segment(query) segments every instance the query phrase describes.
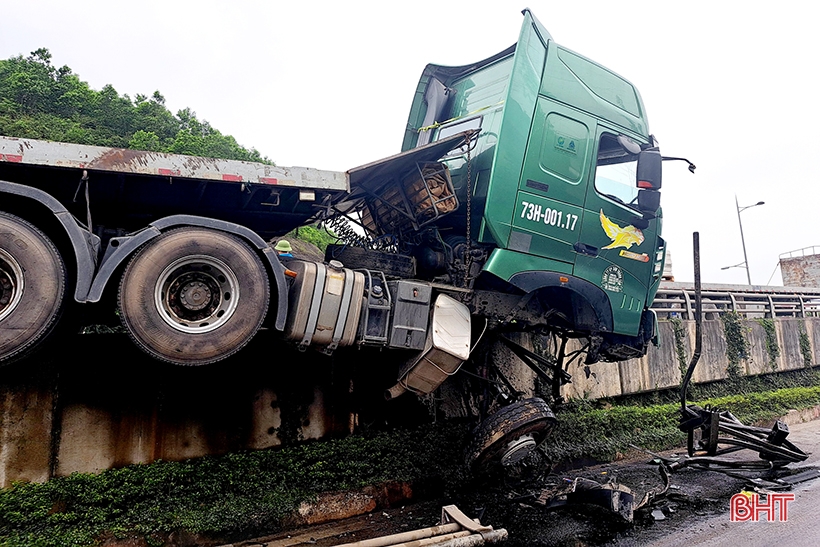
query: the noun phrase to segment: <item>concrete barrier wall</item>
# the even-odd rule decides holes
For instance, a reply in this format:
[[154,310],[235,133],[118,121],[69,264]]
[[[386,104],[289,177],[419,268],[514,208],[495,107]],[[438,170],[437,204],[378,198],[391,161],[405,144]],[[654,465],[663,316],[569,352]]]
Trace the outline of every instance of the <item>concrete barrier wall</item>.
[[[260,336],[237,357],[206,367],[176,367],[151,361],[121,335],[87,335],[70,338],[31,359],[0,368],[0,488],[17,481],[41,481],[75,472],[89,472],[160,459],[175,460],[240,450],[258,449],[347,434],[358,425],[400,422],[427,412],[425,402],[410,394],[385,404],[381,390],[395,382],[397,370],[383,352],[351,350],[329,358],[314,352],[300,353],[294,350],[271,351],[271,344]],[[652,347],[645,358],[619,363],[571,364],[572,383],[563,387],[563,396],[571,398],[601,398],[677,387],[682,379],[673,322],[660,322],[661,347]],[[780,354],[773,368],[769,363],[764,328],[754,320],[743,323],[751,354],[740,366],[746,375],[798,369],[805,366],[800,349],[801,328],[811,346],[812,363],[817,363],[820,346],[820,319],[777,319],[776,332]],[[703,353],[693,381],[706,382],[726,378],[728,361],[722,321],[710,319],[703,324]],[[474,397],[457,393],[460,374],[435,393],[437,411],[450,417],[474,414],[478,404]],[[489,357],[506,371],[517,390],[531,393],[537,384],[531,371],[509,355],[498,354],[495,348]],[[684,353],[687,365],[694,348],[695,322],[682,321]],[[519,344],[530,346],[525,336],[518,336]]]
[[350,365],[313,352],[303,353],[292,351],[270,352],[265,344],[251,345],[241,358],[205,367],[180,367],[154,362],[133,346],[123,335],[85,335],[63,340],[58,347],[0,369],[0,486],[7,487],[14,481],[40,481],[74,472],[96,472],[109,468],[158,460],[177,460],[246,449],[259,449],[349,433],[361,406],[368,404],[351,393]]
[[[695,341],[695,321],[683,321],[679,323],[683,333],[682,339],[685,359],[683,364],[677,354],[674,324],[670,321],[660,321],[660,347],[650,346],[648,353],[642,358],[616,363],[597,363],[589,366],[577,361],[571,365],[569,371],[573,375],[572,383],[563,387],[562,394],[568,398],[597,398],[618,396],[676,387],[680,384],[682,377],[682,365],[687,366],[694,351]],[[762,324],[755,320],[741,321],[742,329],[749,346],[749,356],[739,363],[741,374],[754,375],[799,369],[805,366],[803,355],[800,348],[801,330],[810,346],[812,366],[820,361],[820,318],[778,318],[774,323],[779,355],[772,364],[766,346],[766,332]],[[702,325],[702,353],[693,377],[693,382],[702,383],[725,379],[728,374],[729,362],[723,322],[719,319],[704,321]]]

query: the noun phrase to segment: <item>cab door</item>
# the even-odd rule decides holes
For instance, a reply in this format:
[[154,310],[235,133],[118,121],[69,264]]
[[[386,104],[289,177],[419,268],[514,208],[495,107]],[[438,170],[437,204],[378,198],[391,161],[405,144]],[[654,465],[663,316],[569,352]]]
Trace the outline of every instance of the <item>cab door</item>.
[[508,248],[559,261],[565,264],[564,272],[571,273],[577,253],[575,249],[583,223],[584,205],[594,143],[591,137],[596,133],[596,121],[592,118],[543,96],[538,97],[521,176],[519,182]]
[[586,195],[573,275],[587,280],[601,287],[609,298],[613,314],[613,331],[618,334],[637,335],[655,262],[654,252],[657,238],[657,218],[643,224],[636,203],[637,190],[636,179],[637,156],[631,155],[619,144],[617,131],[599,126],[595,145],[595,171],[590,174],[590,182],[585,189]]

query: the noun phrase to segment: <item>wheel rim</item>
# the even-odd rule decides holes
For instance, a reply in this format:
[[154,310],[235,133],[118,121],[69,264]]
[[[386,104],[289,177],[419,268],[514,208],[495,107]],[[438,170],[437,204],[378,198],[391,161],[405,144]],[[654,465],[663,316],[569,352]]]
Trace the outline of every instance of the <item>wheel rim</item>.
[[510,441],[507,445],[505,450],[500,459],[502,466],[507,466],[515,464],[519,462],[525,458],[538,446],[533,434],[527,434]]
[[14,258],[4,250],[0,248],[0,321],[12,313],[19,303],[22,297],[24,285],[24,278],[22,269]]
[[197,255],[185,257],[175,261],[163,270],[155,286],[154,295],[155,303],[162,319],[171,327],[181,332],[197,334],[211,332],[227,322],[233,314],[239,301],[239,285],[236,275],[225,263],[212,257]]

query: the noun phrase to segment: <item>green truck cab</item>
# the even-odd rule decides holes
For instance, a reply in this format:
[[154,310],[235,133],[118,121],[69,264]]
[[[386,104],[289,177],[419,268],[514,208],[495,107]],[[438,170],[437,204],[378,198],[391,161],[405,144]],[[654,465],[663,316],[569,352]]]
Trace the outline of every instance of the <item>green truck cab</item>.
[[527,9],[517,44],[483,61],[462,67],[426,66],[416,90],[402,146],[404,152],[468,130],[478,132],[471,143],[451,152],[442,160],[448,165],[460,208],[437,223],[441,234],[469,232],[468,238],[489,250],[472,288],[493,287],[521,293],[535,293],[554,314],[554,326],[590,339],[589,363],[598,359],[619,360],[643,355],[654,334],[656,320],[649,307],[660,284],[665,254],[660,206],[661,157],[650,134],[644,107],[637,88],[617,74],[555,43],[548,32]]

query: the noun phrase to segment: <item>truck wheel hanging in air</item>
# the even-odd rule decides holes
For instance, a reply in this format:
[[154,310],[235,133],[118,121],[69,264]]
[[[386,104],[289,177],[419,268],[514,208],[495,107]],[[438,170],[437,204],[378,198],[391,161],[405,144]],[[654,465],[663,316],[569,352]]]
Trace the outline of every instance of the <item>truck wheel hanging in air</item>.
[[247,344],[262,324],[268,307],[270,290],[267,273],[259,257],[239,239],[227,233],[202,228],[186,227],[170,231],[149,242],[129,263],[122,277],[119,294],[121,320],[135,342],[147,353],[161,360],[181,365],[202,365],[215,362],[232,355]]
[[41,231],[26,221],[16,216],[0,212],[0,363],[6,363],[27,353],[45,340],[59,320],[63,307],[66,282],[66,269],[61,255],[49,238]]

